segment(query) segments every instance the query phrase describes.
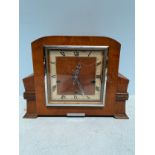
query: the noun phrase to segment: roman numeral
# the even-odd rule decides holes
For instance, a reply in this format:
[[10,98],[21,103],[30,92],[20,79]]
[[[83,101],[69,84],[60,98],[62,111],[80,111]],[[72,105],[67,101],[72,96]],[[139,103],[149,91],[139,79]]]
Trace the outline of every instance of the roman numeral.
[[56,64],[56,62],[49,62],[52,64]]
[[66,97],[67,96],[63,95],[62,94],[61,99],[65,99]]
[[74,99],[77,100],[77,96],[75,95],[74,94]]
[[53,75],[50,77],[55,78],[56,78],[56,75]]
[[90,99],[89,95],[88,97],[87,95],[87,99]]
[[88,57],[91,55],[92,51],[90,51],[88,55]]
[[77,56],[79,56],[79,52],[78,51],[74,51],[74,55]]
[[97,63],[96,66],[97,66],[101,65],[101,61]]
[[101,75],[96,75],[96,78],[101,78]]
[[100,91],[100,89],[97,85],[96,87],[96,91]]
[[65,56],[65,52],[62,52],[61,50],[60,54],[64,56]]

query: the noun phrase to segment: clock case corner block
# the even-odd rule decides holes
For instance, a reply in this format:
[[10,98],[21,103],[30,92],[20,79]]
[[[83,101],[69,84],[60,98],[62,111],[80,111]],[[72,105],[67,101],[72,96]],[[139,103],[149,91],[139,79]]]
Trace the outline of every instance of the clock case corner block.
[[[121,44],[115,40],[111,38],[106,37],[84,36],[46,36],[48,37],[43,37],[36,40],[32,43],[32,51],[33,65],[34,73],[24,78],[23,81],[25,91],[23,94],[23,96],[26,101],[26,113],[23,118],[36,118],[39,116],[65,116],[69,113],[85,113],[85,116],[112,116],[118,119],[128,119],[126,112],[126,100],[128,100],[129,95],[127,91],[129,80],[124,76],[118,72],[120,50]],[[87,107],[67,107],[69,108],[63,107],[47,107],[45,103],[45,91],[44,84],[45,69],[43,61],[44,57],[43,49],[43,45],[76,45],[99,46],[108,45],[109,47],[108,73],[107,80],[105,107],[93,108]]]

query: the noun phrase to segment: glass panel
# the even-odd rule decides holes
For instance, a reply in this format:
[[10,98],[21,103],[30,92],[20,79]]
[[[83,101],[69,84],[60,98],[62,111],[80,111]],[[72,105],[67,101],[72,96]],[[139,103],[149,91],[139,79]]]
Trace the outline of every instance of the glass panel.
[[102,49],[98,47],[94,48],[90,47],[81,47],[83,48],[68,46],[70,47],[59,46],[55,47],[49,46],[45,48],[46,64],[47,71],[46,76],[46,98],[48,105],[62,104],[66,105],[75,104],[73,105],[80,104],[103,104],[104,94],[105,80],[106,68],[107,52],[107,48],[102,48]]

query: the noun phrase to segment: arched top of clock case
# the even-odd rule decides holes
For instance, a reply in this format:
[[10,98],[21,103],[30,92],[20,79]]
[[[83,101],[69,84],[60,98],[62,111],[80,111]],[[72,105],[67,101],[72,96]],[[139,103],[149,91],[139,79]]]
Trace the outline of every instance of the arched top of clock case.
[[38,47],[45,45],[87,45],[92,46],[90,45],[95,46],[107,46],[117,48],[119,50],[121,46],[121,44],[117,41],[111,38],[102,36],[45,36],[43,37],[42,37],[38,39],[33,41],[32,43],[32,47],[35,47],[33,48],[40,46]]
[[44,57],[44,52],[43,47],[46,46],[50,46],[55,45],[53,46],[61,45],[66,46],[64,45],[70,46],[68,45],[75,46],[108,46],[108,75],[112,75],[109,78],[117,77],[118,73],[119,61],[120,52],[121,44],[117,41],[111,38],[100,36],[46,36],[41,38],[40,38],[32,42],[32,57],[33,61],[34,75],[37,76],[44,75],[44,61],[43,63]]

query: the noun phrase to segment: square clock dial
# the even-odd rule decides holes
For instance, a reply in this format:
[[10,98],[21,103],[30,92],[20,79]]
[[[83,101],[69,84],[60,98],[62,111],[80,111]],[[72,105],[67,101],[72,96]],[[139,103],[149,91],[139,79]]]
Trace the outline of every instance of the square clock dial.
[[46,75],[45,81],[46,97],[46,105],[49,106],[104,106],[106,86],[107,62],[108,58],[107,54],[108,54],[108,46],[44,46],[45,55]]

